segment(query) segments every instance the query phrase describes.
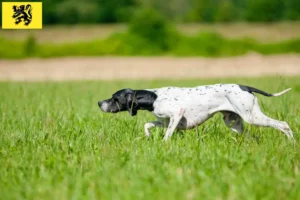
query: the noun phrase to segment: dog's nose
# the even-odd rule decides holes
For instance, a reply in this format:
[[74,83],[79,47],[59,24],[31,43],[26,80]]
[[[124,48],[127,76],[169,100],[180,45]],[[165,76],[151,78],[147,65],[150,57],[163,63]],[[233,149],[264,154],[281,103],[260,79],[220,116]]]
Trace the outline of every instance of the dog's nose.
[[103,101],[99,101],[98,104],[98,105],[100,108],[103,103]]

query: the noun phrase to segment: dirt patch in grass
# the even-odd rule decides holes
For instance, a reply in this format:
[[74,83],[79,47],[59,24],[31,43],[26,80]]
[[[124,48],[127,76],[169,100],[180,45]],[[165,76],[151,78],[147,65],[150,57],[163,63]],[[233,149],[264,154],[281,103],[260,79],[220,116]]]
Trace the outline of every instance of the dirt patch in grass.
[[300,75],[300,55],[294,54],[270,56],[263,56],[255,54],[249,54],[244,56],[225,58],[197,58],[151,57],[73,57],[49,59],[4,60],[0,60],[0,80],[25,81],[42,81],[49,80],[53,81],[72,80],[106,80],[129,79],[177,79],[200,78],[237,77],[247,77],[270,76],[278,75],[289,76]]

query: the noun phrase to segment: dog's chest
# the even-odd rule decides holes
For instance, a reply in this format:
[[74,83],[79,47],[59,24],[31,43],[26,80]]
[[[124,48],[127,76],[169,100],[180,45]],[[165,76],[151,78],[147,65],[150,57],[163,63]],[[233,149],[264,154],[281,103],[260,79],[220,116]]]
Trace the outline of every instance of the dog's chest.
[[189,117],[189,118],[193,117],[197,117],[197,113],[199,113],[204,110],[205,112],[210,106],[210,104],[213,104],[213,100],[216,93],[209,90],[194,88],[187,88],[183,89],[179,88],[165,88],[157,92],[158,97],[154,103],[154,107],[153,114],[157,117],[161,118],[165,118],[173,116],[183,108],[185,109],[185,116]]

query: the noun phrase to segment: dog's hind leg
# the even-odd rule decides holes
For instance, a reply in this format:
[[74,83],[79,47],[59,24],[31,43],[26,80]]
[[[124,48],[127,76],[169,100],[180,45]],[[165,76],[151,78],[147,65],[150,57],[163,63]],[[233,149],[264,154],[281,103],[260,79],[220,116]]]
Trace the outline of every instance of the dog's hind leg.
[[223,117],[223,119],[227,127],[228,127],[233,131],[237,133],[243,133],[244,129],[242,119],[239,115],[233,112],[227,111],[222,111]]
[[289,138],[293,138],[293,133],[289,126],[286,122],[273,119],[263,114],[261,110],[260,109],[257,99],[258,98],[254,98],[254,100],[252,108],[247,108],[247,110],[243,110],[246,108],[240,108],[237,110],[242,111],[239,114],[245,122],[258,126],[272,127],[285,133],[285,135]]

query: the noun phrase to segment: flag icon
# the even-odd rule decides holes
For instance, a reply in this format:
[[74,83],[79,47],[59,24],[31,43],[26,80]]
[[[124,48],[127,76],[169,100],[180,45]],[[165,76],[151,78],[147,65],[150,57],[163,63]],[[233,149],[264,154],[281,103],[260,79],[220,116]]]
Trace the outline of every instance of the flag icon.
[[2,29],[42,29],[42,2],[2,2]]

